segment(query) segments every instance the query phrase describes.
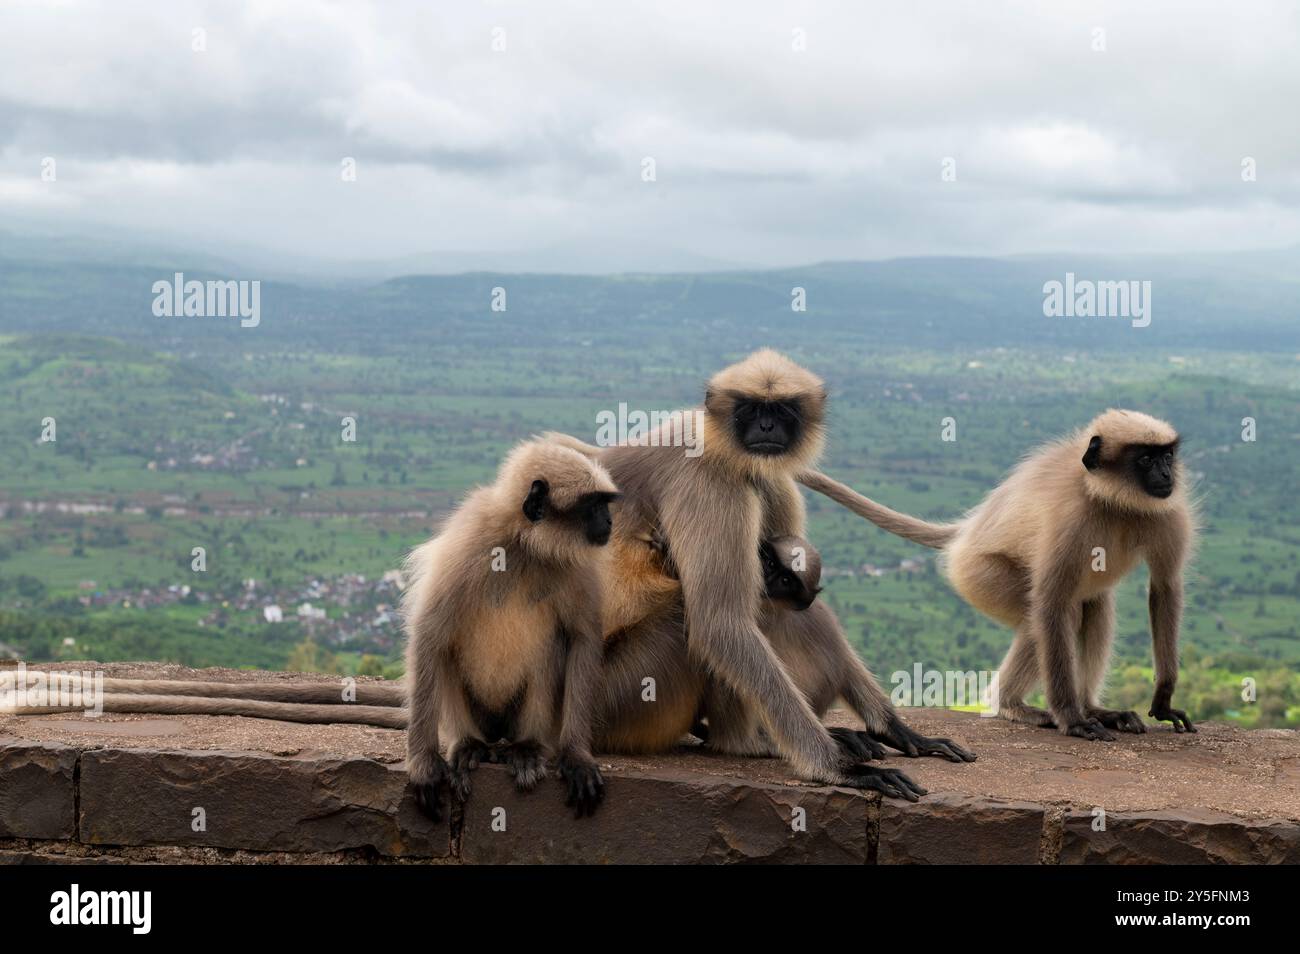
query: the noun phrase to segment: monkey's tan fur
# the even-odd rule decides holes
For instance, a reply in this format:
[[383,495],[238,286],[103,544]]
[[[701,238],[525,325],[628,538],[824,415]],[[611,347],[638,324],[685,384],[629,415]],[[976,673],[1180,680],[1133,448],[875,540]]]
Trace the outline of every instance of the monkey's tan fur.
[[[459,795],[467,793],[467,772],[477,753],[462,756],[461,747],[498,741],[482,737],[483,709],[495,714],[511,711],[517,728],[511,743],[539,745],[563,759],[591,763],[590,742],[593,697],[600,664],[600,584],[608,557],[606,547],[592,545],[573,522],[546,516],[534,523],[521,509],[535,480],[549,484],[549,502],[560,512],[573,506],[584,494],[617,492],[605,468],[570,449],[536,439],[517,446],[504,461],[495,484],[474,490],[448,519],[439,535],[413,551],[405,565],[408,584],[401,603],[407,629],[408,771],[416,788],[438,784],[445,770],[439,750],[440,731],[446,735]],[[543,770],[534,760],[516,778],[522,787],[530,787]]]

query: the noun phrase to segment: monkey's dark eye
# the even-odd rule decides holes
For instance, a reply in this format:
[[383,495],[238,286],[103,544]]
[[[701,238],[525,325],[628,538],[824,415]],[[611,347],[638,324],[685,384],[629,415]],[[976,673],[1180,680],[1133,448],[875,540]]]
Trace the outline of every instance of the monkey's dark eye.
[[1144,455],[1139,458],[1138,465],[1144,469],[1149,469],[1152,464],[1152,459],[1150,455]]
[[1173,456],[1172,452],[1166,452],[1163,456],[1163,462],[1167,465],[1171,465],[1173,461]]
[[783,586],[790,587],[794,586],[794,581],[793,577],[788,574],[783,574],[780,581]]
[[783,403],[774,404],[774,409],[776,416],[782,420],[787,421],[793,420],[794,414],[791,408],[787,405]]

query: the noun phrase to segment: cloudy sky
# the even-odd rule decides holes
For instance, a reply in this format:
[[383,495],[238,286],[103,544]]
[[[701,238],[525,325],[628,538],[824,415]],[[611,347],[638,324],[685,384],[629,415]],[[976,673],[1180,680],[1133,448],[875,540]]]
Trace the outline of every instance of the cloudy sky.
[[[532,262],[574,271],[780,264],[921,254],[1002,254],[1047,251],[1214,251],[1300,244],[1300,16],[1294,3],[1100,2],[738,3],[436,2],[6,2],[0,8],[0,228],[50,227],[92,236],[109,227],[231,254],[250,246],[317,259],[358,260],[442,254],[447,262],[503,267]],[[342,181],[343,157],[356,158],[356,182]],[[1258,181],[1242,181],[1245,158],[1253,159]],[[54,158],[55,182],[41,178],[45,158]],[[954,159],[955,181],[942,180],[946,158]],[[643,181],[646,157],[654,160],[655,182]]]

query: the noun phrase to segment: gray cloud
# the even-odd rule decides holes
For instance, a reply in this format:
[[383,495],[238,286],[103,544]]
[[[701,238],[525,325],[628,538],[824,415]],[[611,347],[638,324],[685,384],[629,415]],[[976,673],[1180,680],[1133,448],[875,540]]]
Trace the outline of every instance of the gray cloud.
[[[1284,3],[928,3],[922,6],[772,2],[595,6],[577,2],[458,4],[299,1],[284,3],[16,3],[0,8],[0,213],[91,232],[102,222],[224,247],[249,245],[331,259],[409,256],[432,251],[478,253],[481,264],[510,267],[513,253],[542,248],[567,270],[676,267],[689,260],[770,264],[911,254],[991,254],[1069,249],[1186,251],[1269,247],[1300,242],[1300,125],[1291,120],[1300,91],[1296,46],[1300,14]],[[357,158],[358,182],[340,182],[342,157]],[[1242,158],[1258,162],[1258,182],[1241,182]],[[58,181],[41,182],[40,163],[56,158]],[[657,182],[641,181],[641,161],[655,159]],[[945,156],[956,161],[956,182],[939,179]],[[193,29],[206,30],[206,52],[191,50]],[[791,49],[795,29],[805,31],[807,50]],[[505,52],[491,48],[497,30],[504,30]]]

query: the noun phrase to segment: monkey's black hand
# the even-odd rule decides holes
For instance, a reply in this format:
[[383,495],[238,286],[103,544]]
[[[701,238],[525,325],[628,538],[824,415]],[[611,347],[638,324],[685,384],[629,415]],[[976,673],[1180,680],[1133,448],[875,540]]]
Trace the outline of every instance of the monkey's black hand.
[[1145,724],[1135,711],[1127,710],[1089,709],[1087,714],[1107,728],[1123,732],[1142,734],[1147,731]]
[[904,755],[910,757],[933,756],[944,758],[952,762],[972,762],[976,760],[976,755],[950,739],[925,737],[911,729],[896,716],[893,716],[885,731],[880,733],[868,733],[871,737],[897,749]]
[[518,790],[524,792],[531,791],[547,774],[545,757],[542,749],[538,743],[531,741],[512,742],[499,753],[502,761],[509,766]]
[[1196,729],[1185,711],[1169,707],[1167,703],[1162,706],[1158,706],[1154,703],[1148,715],[1158,721],[1167,721],[1172,723],[1175,732],[1180,733],[1186,732],[1197,733]]
[[459,801],[463,803],[468,800],[471,788],[470,773],[480,765],[492,761],[492,751],[486,743],[473,737],[460,740],[451,756],[450,773],[450,786],[452,795]]
[[411,772],[411,780],[414,786],[417,805],[422,812],[434,822],[440,822],[442,818],[442,807],[444,799],[449,793],[450,770],[446,761],[439,752],[432,752],[429,768]]
[[856,765],[845,769],[842,784],[855,788],[879,791],[885,796],[898,798],[913,802],[918,801],[920,796],[927,794],[927,790],[921,787],[899,770],[865,765]]
[[566,785],[566,806],[574,809],[576,818],[593,815],[604,796],[605,784],[601,773],[596,763],[589,758],[566,754],[557,759],[557,768],[560,776]]
[[707,724],[697,719],[690,729],[690,733],[703,742],[707,744],[709,737],[709,729]]
[[1117,737],[1104,726],[1101,722],[1094,718],[1087,718],[1082,721],[1067,725],[1066,734],[1095,741],[1115,741]]
[[876,742],[868,733],[847,728],[829,728],[829,732],[839,745],[843,753],[856,761],[864,761],[881,760],[887,757],[887,753],[883,746]]

